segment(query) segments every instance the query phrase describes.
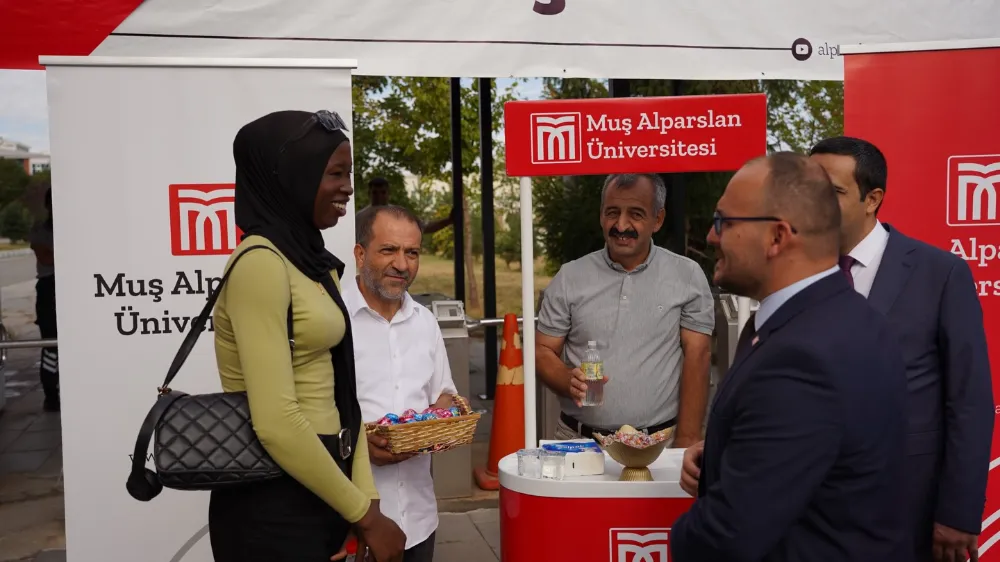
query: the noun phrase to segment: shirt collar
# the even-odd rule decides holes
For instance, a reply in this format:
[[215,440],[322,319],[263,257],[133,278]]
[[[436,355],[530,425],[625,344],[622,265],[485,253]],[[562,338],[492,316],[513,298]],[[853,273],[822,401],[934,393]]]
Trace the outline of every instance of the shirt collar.
[[601,253],[607,265],[617,271],[625,273],[637,273],[647,268],[652,261],[656,252],[656,248],[651,239],[650,244],[649,252],[646,259],[631,272],[626,271],[622,265],[611,259],[607,243]]
[[839,271],[839,267],[835,266],[829,269],[798,281],[779,290],[764,298],[761,302],[754,318],[755,322],[755,331],[759,331],[760,327],[784,304],[801,291],[818,281],[826,277]]
[[[380,318],[383,318],[369,306],[358,285],[360,281],[359,277],[355,277],[345,284],[342,295],[346,307],[352,319],[357,317],[358,313],[362,310],[366,310],[371,314]],[[395,321],[404,321],[410,317],[415,311],[412,298],[407,291],[403,297],[402,306],[393,319]]]
[[884,248],[888,240],[889,234],[879,221],[876,221],[876,225],[869,234],[847,254],[864,267],[868,267]]

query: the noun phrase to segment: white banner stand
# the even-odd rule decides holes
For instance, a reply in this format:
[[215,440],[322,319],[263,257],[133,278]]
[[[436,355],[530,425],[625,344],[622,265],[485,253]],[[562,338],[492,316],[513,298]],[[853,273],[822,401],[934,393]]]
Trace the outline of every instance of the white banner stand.
[[[351,72],[357,61],[335,60],[41,57],[47,73],[53,177],[53,203],[61,377],[67,554],[69,562],[124,561],[175,562],[212,562],[207,530],[208,493],[166,491],[148,504],[128,496],[125,486],[137,433],[190,321],[201,309],[236,242],[232,210],[234,173],[232,142],[240,126],[276,110],[334,110],[352,127]],[[205,332],[177,378],[176,388],[191,393],[219,391],[211,330]],[[328,248],[347,264],[345,278],[354,277],[354,201],[340,224],[324,233]]]

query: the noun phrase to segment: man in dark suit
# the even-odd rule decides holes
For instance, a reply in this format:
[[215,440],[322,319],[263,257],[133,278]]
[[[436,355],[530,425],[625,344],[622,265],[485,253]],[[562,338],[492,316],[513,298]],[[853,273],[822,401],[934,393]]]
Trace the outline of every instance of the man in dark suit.
[[925,561],[977,560],[977,540],[981,527],[995,413],[982,311],[968,264],[953,254],[908,237],[876,219],[886,188],[887,166],[883,154],[868,141],[841,136],[819,142],[811,151],[811,159],[825,168],[835,185],[842,212],[841,243],[841,269],[856,288],[887,320],[901,344],[908,380],[909,422],[907,432],[907,513],[911,536],[903,552],[894,559],[918,562]]
[[719,201],[708,242],[718,250],[714,281],[726,291],[758,300],[761,305],[742,332],[733,364],[721,383],[711,410],[696,489],[696,503],[671,529],[672,559],[678,562],[783,561],[883,562],[898,544],[903,530],[902,502],[905,434],[905,373],[899,349],[890,334],[886,321],[857,294],[838,271],[840,210],[829,178],[821,167],[799,154],[779,153],[749,162],[733,177]]

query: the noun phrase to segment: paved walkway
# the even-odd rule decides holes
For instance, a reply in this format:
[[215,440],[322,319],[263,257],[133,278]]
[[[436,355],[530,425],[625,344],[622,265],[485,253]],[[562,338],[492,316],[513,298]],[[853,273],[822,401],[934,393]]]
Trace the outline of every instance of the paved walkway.
[[[61,562],[66,560],[65,543],[65,523],[62,482],[61,425],[60,414],[42,413],[42,394],[37,375],[39,350],[10,350],[3,374],[6,378],[6,406],[0,416],[0,562],[26,561],[43,562]],[[442,511],[437,536],[435,562],[493,562],[499,560],[500,540],[496,493],[477,491],[473,498],[438,502]],[[34,339],[39,336],[34,321],[34,281],[6,287],[0,291],[4,324],[15,339]],[[485,463],[488,447],[491,403],[473,398],[473,406],[484,411],[473,447],[474,464]],[[473,358],[470,373],[473,396],[482,392],[485,385],[482,340],[473,340],[470,354]]]

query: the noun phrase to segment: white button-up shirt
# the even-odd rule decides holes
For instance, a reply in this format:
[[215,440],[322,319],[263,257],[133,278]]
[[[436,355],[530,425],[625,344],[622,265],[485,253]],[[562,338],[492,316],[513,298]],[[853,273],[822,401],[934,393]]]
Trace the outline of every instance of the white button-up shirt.
[[851,268],[851,272],[854,283],[855,290],[862,295],[867,298],[871,290],[889,238],[889,233],[880,222],[876,220],[876,224],[872,231],[848,253],[855,261]]
[[[442,333],[430,310],[414,301],[407,293],[401,308],[389,322],[368,306],[357,285],[357,279],[344,284],[343,297],[352,322],[358,395],[363,417],[366,422],[376,421],[388,413],[400,414],[407,409],[422,411],[437,401],[442,394],[456,394]],[[438,514],[431,470],[431,454],[421,454],[400,463],[372,467],[382,513],[397,523],[406,536],[406,549],[412,548],[427,539],[438,527]]]

